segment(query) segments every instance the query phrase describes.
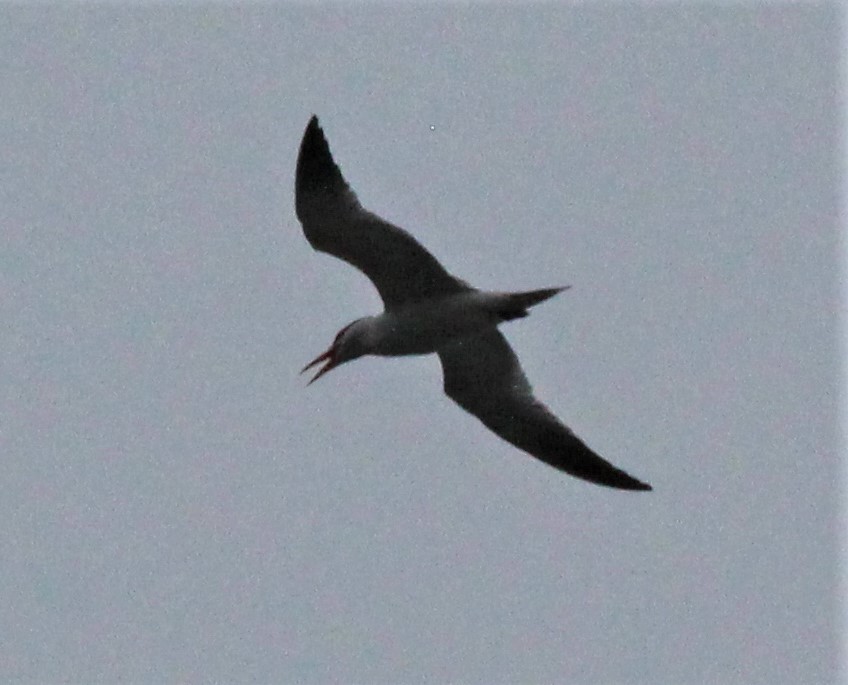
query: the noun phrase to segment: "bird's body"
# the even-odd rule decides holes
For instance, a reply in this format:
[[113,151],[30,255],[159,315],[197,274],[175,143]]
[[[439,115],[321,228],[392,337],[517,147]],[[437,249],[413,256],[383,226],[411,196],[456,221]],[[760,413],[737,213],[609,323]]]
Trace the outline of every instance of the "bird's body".
[[364,355],[395,356],[437,353],[443,366],[445,392],[464,409],[473,414],[497,435],[554,467],[594,483],[627,490],[651,490],[650,486],[636,479],[598,456],[536,399],[515,354],[497,327],[503,322],[527,316],[527,309],[559,293],[564,287],[513,293],[480,291],[448,273],[438,261],[408,233],[362,208],[334,161],[316,117],[311,118],[301,144],[296,173],[296,210],[307,238],[314,248],[341,258],[364,272],[376,286],[386,306],[382,314],[357,319],[340,331],[331,347],[303,369],[327,362],[310,382],[341,364]]
[[552,296],[562,289],[558,288],[524,294],[487,292],[472,289],[442,297],[430,298],[393,307],[376,316],[366,317],[355,322],[357,332],[364,340],[366,353],[381,356],[399,356],[429,354],[437,352],[452,341],[479,333],[510,319],[526,316],[527,301],[537,302]]

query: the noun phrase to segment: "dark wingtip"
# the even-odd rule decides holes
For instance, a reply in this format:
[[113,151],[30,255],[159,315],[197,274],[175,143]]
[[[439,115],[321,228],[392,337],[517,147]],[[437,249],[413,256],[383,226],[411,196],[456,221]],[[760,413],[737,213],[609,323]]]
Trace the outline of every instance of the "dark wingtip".
[[599,468],[599,464],[595,463],[593,468],[575,470],[562,469],[576,476],[599,485],[621,490],[634,491],[653,491],[652,485],[639,480],[623,470],[612,465],[590,451],[593,456],[603,464],[603,468]]
[[[310,211],[314,211],[315,198],[310,200],[309,195],[322,194],[338,196],[350,191],[333,157],[323,131],[319,124],[317,116],[313,115],[310,119],[304,132],[297,159],[295,185],[295,200],[297,214],[302,222]],[[322,209],[323,205],[319,200],[318,209]]]
[[618,489],[632,491],[653,491],[652,486],[637,479],[622,471],[619,471],[615,478],[602,481],[594,481],[600,484]]
[[312,115],[304,132],[299,151],[297,165],[297,178],[299,182],[306,173],[312,171],[312,167],[329,164],[335,167],[327,142],[316,115]]

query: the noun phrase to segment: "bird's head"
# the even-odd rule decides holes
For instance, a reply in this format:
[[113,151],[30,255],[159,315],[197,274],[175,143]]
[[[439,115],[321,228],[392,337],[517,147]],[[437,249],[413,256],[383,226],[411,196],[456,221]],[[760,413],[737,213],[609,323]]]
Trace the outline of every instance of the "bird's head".
[[329,371],[342,364],[362,356],[368,352],[367,343],[367,327],[364,323],[367,319],[358,319],[341,329],[337,334],[330,348],[324,352],[304,367],[301,372],[302,373],[322,362],[327,362],[309,382],[307,386],[312,383]]

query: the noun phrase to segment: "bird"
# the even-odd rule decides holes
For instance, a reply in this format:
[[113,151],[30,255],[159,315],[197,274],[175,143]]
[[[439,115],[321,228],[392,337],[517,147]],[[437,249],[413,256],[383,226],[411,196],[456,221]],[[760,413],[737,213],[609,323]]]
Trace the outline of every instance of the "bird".
[[323,363],[307,386],[331,370],[365,355],[390,356],[437,354],[442,365],[445,394],[502,439],[560,471],[595,484],[630,491],[650,491],[652,487],[604,460],[536,398],[516,355],[498,325],[528,316],[528,309],[564,291],[568,286],[518,292],[481,291],[449,273],[412,234],[365,209],[337,166],[317,117],[313,114],[306,127],[297,158],[295,181],[295,209],[306,239],[314,249],[341,259],[360,270],[372,281],[383,301],[384,311],[378,315],[359,318],[342,328],[329,348],[304,367],[301,373]]

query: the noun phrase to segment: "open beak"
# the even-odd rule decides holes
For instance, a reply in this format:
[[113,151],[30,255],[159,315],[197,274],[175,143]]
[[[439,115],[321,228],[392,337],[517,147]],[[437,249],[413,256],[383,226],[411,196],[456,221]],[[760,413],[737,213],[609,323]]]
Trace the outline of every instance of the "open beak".
[[309,382],[307,386],[318,380],[323,375],[332,369],[337,365],[334,355],[334,348],[332,347],[307,364],[301,371],[301,374],[318,364],[327,360],[327,364],[323,366]]

